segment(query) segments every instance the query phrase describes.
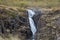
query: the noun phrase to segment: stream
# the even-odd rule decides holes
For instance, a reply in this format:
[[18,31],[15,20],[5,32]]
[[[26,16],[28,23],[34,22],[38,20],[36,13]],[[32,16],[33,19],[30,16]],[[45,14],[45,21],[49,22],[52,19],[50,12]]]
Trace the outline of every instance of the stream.
[[33,19],[32,18],[35,14],[35,12],[33,10],[27,9],[28,13],[29,22],[31,30],[33,35],[32,36],[32,40],[36,40],[34,38],[34,36],[37,30]]

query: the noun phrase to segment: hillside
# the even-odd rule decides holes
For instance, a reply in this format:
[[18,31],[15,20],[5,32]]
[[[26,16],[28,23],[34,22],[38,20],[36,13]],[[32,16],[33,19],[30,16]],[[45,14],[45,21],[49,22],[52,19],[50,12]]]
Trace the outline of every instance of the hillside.
[[40,7],[47,8],[56,7],[60,7],[60,0],[0,0],[0,5],[4,5],[11,6],[23,7],[27,8],[25,7]]
[[33,17],[33,19],[36,25],[37,31],[35,35],[35,40],[60,40],[60,0],[0,0],[0,40],[31,40],[32,38],[32,34],[31,29],[29,24],[28,13],[26,9],[30,9],[34,10],[35,14],[36,13]]

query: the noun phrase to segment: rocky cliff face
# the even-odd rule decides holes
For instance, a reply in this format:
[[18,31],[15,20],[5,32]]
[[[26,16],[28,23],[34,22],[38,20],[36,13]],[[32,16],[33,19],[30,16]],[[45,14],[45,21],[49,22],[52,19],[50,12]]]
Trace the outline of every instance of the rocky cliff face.
[[[22,9],[21,8],[21,12],[20,9],[16,8],[17,9],[13,8],[15,9],[8,7],[2,7],[1,5],[0,10],[0,36],[4,37],[2,38],[7,38],[12,37],[9,35],[16,36],[22,40],[27,39],[25,38],[30,38],[32,35],[32,33],[29,26],[28,17],[26,16],[28,16],[26,11]],[[17,40],[19,39],[14,39]],[[11,40],[12,40],[12,39],[11,38]]]
[[[0,40],[4,40],[2,39],[7,40],[26,40],[31,38],[32,34],[31,30],[30,30],[28,18],[27,11],[25,9],[21,8],[8,7],[0,6]],[[55,9],[57,10],[53,9],[55,10],[51,9],[42,9],[38,10],[39,11],[35,10],[36,14],[36,16],[35,14],[33,18],[36,25],[37,31],[35,37],[36,40],[60,40],[60,9]]]
[[36,35],[38,36],[37,37],[36,40],[60,40],[60,30],[59,32],[60,28],[60,25],[59,27],[60,21],[60,10],[58,9],[54,10],[46,10],[42,12],[42,15],[39,20],[37,24],[39,25],[37,25],[38,29],[37,27],[38,31]]

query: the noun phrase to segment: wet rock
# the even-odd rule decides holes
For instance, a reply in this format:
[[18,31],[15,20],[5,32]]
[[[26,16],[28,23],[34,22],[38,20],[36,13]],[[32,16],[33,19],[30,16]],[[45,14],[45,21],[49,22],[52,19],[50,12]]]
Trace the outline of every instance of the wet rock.
[[41,11],[37,10],[35,10],[35,14],[36,13],[33,17],[33,21],[34,20],[36,26],[37,26],[39,19],[42,14]]

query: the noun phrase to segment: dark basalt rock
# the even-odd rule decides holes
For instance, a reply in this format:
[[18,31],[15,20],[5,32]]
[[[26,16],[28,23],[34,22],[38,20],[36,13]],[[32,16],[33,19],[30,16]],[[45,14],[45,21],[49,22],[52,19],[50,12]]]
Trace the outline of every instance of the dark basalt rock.
[[39,10],[37,11],[36,9],[35,12],[36,13],[33,17],[34,23],[35,21],[35,23],[36,28],[39,20],[39,19],[42,15],[41,11]]
[[[31,38],[32,34],[31,30],[30,30],[27,14],[25,11],[22,12],[22,15],[21,14],[20,12],[13,9],[12,11],[12,8],[8,8],[7,10],[6,8],[0,8],[0,36],[3,36],[3,37],[8,37],[9,34],[16,35],[18,34],[18,37],[21,37],[24,36],[25,39],[27,39],[27,38]],[[22,16],[22,15],[24,15]],[[19,13],[20,13],[20,14]],[[21,16],[20,15],[21,15]],[[4,35],[4,36],[3,35]]]
[[[60,35],[59,37],[60,33],[59,31],[60,29],[59,25],[60,23],[60,10],[56,10],[52,11],[51,9],[51,12],[46,13],[48,14],[44,13],[43,14],[39,19],[37,26],[38,28],[37,27],[38,30],[36,34],[37,37],[36,40],[60,40]],[[49,11],[50,11],[50,10],[49,9]]]

